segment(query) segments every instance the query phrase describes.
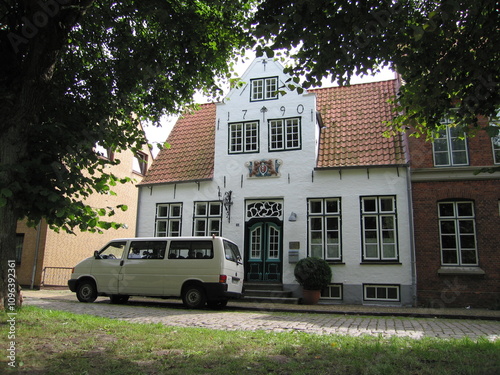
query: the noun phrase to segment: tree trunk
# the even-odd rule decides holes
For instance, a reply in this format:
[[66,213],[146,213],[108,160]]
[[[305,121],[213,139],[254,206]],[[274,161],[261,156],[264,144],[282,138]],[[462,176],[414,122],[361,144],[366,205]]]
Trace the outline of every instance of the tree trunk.
[[[0,309],[4,308],[7,311],[14,309],[22,304],[22,298],[16,275],[16,232],[18,216],[16,211],[11,201],[7,201],[7,203],[0,208]],[[19,160],[19,156],[24,148],[16,139],[19,135],[15,134],[16,129],[11,127],[0,139],[0,166],[15,165]],[[0,189],[5,189],[4,193],[8,191],[14,179],[9,167],[7,170],[0,171]]]

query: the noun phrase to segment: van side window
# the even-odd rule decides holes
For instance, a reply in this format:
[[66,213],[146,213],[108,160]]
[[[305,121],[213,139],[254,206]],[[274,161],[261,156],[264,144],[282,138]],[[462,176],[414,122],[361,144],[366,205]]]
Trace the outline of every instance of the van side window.
[[230,242],[224,240],[224,247],[225,255],[226,259],[235,262],[239,262],[242,260],[241,255],[239,251],[239,248],[234,244]]
[[104,249],[99,252],[99,255],[101,259],[122,259],[122,255],[126,245],[126,242],[120,242],[113,242],[107,245]]
[[131,241],[130,247],[128,255],[128,259],[138,258],[139,259],[164,259],[167,243],[167,241]]
[[212,259],[214,256],[213,249],[213,245],[211,241],[171,241],[170,246],[168,257],[170,259]]

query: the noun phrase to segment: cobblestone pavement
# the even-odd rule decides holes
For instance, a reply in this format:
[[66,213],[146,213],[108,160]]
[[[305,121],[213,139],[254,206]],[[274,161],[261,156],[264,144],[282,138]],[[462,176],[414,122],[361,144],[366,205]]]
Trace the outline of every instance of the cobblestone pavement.
[[192,327],[227,330],[262,330],[275,332],[296,331],[317,334],[336,334],[356,336],[369,335],[386,337],[395,336],[419,339],[424,337],[447,338],[457,338],[468,337],[474,340],[482,337],[492,340],[500,340],[500,322],[492,320],[425,318],[387,316],[381,317],[319,313],[297,312],[289,312],[251,311],[231,308],[231,302],[226,310],[219,311],[205,310],[185,310],[179,302],[161,302],[144,299],[132,299],[127,305],[114,305],[109,303],[109,299],[100,297],[96,302],[89,304],[78,302],[73,294],[42,294],[36,291],[24,292],[24,304],[46,309],[66,311],[81,314],[87,314],[127,321],[133,323],[159,323],[167,326]]

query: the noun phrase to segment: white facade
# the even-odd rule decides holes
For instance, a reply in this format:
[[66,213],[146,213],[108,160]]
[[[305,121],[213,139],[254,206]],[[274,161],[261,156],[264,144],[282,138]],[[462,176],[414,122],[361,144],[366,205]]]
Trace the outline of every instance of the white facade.
[[[410,306],[414,301],[414,286],[409,194],[406,168],[399,166],[316,169],[316,162],[320,137],[320,126],[317,115],[315,94],[299,94],[285,89],[288,77],[283,74],[281,65],[271,59],[257,58],[242,77],[243,85],[231,91],[224,102],[217,105],[216,119],[214,176],[212,181],[186,182],[140,186],[137,236],[157,236],[156,218],[158,204],[182,204],[181,235],[195,235],[195,202],[217,202],[230,194],[231,204],[223,207],[221,234],[237,243],[245,255],[246,281],[278,282],[299,296],[300,289],[293,275],[294,265],[298,259],[315,254],[311,248],[314,216],[310,209],[314,203],[333,202],[337,210],[330,215],[325,211],[318,220],[331,223],[334,248],[328,260],[332,267],[333,277],[331,298],[323,298],[325,302],[353,304],[383,303]],[[362,226],[370,220],[379,224],[380,255],[386,237],[395,239],[394,248],[387,247],[390,259],[373,259],[374,247],[367,251],[364,245],[368,229]],[[363,219],[363,200],[391,206],[390,212],[364,213],[372,219]],[[286,91],[286,95],[279,95],[275,98],[266,98],[265,84],[274,85],[273,77],[278,77],[278,89]],[[390,233],[382,229],[384,219],[394,223]],[[260,101],[258,88],[261,82],[265,85]],[[290,142],[281,141],[280,130]]]

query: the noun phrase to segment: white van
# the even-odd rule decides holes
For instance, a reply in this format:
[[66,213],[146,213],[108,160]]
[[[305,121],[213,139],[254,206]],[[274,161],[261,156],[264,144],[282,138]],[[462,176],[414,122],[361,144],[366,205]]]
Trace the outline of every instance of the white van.
[[99,296],[109,296],[112,303],[124,303],[132,296],[167,297],[181,297],[185,306],[189,308],[201,308],[206,304],[210,307],[224,307],[229,299],[242,297],[244,271],[241,255],[237,245],[224,237],[162,237],[117,239],[110,242],[103,248],[95,252],[93,257],[84,260],[74,267],[71,278],[68,282],[69,289],[75,293],[80,302],[92,302]]

